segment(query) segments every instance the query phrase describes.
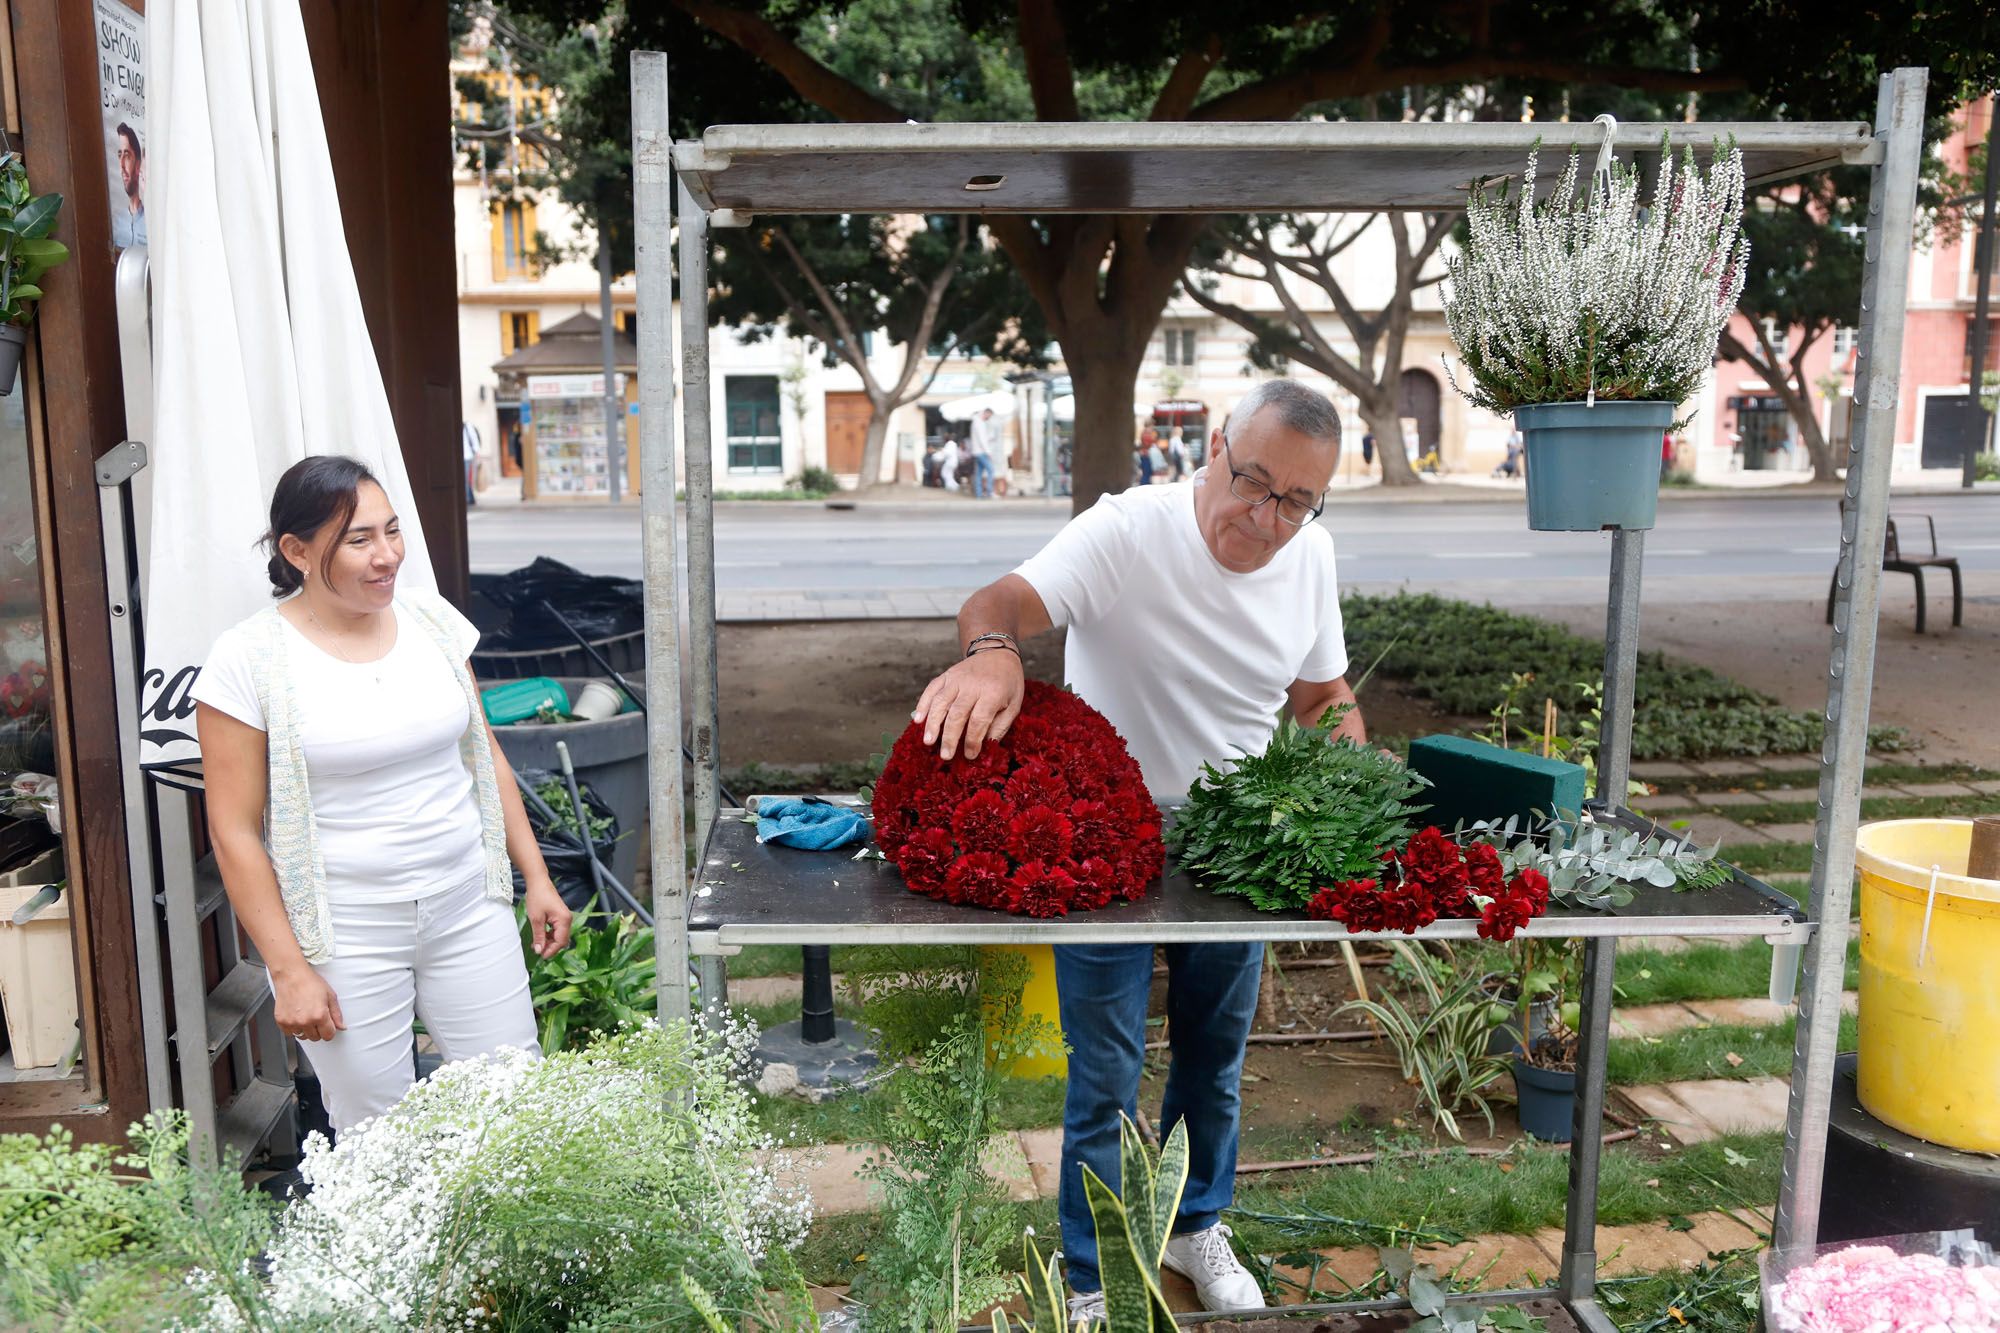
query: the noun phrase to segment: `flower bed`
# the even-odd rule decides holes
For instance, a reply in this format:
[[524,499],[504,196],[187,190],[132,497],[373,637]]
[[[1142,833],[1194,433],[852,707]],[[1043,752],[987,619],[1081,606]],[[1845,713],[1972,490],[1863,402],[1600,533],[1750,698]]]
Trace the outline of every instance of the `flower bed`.
[[1142,897],[1160,875],[1163,859],[1159,814],[1149,797],[1138,765],[1109,721],[1078,697],[1064,690],[1030,680],[1020,714],[1003,741],[987,741],[976,758],[939,759],[914,721],[897,740],[872,794],[878,846],[913,892],[948,902],[1038,917],[1054,917]]

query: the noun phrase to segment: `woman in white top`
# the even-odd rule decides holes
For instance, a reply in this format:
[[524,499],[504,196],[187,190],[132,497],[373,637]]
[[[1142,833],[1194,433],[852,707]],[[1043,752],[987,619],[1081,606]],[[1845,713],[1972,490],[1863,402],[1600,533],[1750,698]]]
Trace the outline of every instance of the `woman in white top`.
[[397,1103],[412,1084],[412,1018],[420,1016],[447,1061],[509,1047],[538,1051],[526,971],[512,908],[512,864],[521,870],[536,952],[548,958],[568,944],[571,915],[550,881],[506,759],[485,724],[467,660],[479,634],[435,594],[398,593],[397,575],[405,553],[400,527],[384,491],[361,463],[342,456],[314,456],[290,467],[275,489],[266,539],[275,604],[222,634],[194,686],[210,834],[230,901],[268,968],[279,1028],[313,1045],[311,1055],[336,1132],[343,1132]]

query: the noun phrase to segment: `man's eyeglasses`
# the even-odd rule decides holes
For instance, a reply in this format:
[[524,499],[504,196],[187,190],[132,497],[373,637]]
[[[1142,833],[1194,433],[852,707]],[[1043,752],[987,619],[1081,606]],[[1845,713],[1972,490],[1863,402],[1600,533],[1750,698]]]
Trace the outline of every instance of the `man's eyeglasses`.
[[1269,501],[1276,500],[1278,517],[1291,526],[1301,527],[1317,518],[1323,510],[1324,497],[1318,506],[1310,506],[1290,495],[1276,495],[1267,484],[1255,477],[1235,469],[1229,457],[1229,442],[1225,439],[1223,443],[1225,462],[1231,476],[1230,489],[1235,497],[1254,509]]

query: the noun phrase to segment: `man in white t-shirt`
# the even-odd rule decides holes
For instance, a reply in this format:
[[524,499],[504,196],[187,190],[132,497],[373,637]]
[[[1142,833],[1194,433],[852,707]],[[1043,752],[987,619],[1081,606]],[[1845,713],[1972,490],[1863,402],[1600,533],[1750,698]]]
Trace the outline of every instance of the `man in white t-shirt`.
[[[1355,698],[1343,677],[1347,667],[1331,534],[1315,520],[1338,459],[1340,422],[1326,397],[1287,380],[1273,380],[1255,387],[1210,443],[1210,463],[1187,484],[1142,488],[1104,497],[1019,568],[968,598],[957,619],[963,658],[927,686],[914,715],[946,759],[1006,736],[1024,697],[1019,639],[1066,626],[1065,681],[1119,729],[1157,801],[1182,799],[1204,765],[1262,752],[1281,706],[1306,723]],[[1187,1124],[1190,1172],[1166,1256],[1167,1266],[1191,1278],[1209,1310],[1262,1305],[1257,1283],[1235,1258],[1219,1214],[1233,1201],[1242,1060],[1257,997],[1263,944],[1206,942],[1165,946],[1172,1059],[1161,1125]],[[1058,1205],[1075,1317],[1102,1315],[1096,1244],[1080,1176],[1085,1163],[1106,1182],[1119,1179],[1118,1114],[1133,1109],[1141,1077],[1154,949],[1148,944],[1059,945],[1055,952],[1063,1028],[1071,1046]],[[1337,734],[1367,739],[1359,711],[1348,711]]]

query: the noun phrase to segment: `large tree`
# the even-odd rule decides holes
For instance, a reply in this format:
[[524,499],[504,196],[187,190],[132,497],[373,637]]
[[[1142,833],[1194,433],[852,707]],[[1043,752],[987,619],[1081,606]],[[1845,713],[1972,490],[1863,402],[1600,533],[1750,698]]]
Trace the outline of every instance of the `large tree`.
[[[1319,106],[1418,86],[1456,88],[1505,78],[1533,86],[1625,89],[1671,95],[1746,92],[1793,117],[1866,114],[1876,72],[1899,63],[1928,64],[1949,98],[1988,74],[1997,47],[1993,16],[1981,0],[1947,0],[1945,10],[1828,14],[1824,7],[1774,1],[1663,7],[1646,0],[1608,0],[1581,19],[1573,7],[1536,0],[1384,0],[1311,13],[1261,0],[1222,6],[1167,0],[1014,0],[794,0],[782,6],[669,0],[627,8],[608,34],[613,66],[637,48],[669,53],[677,131],[691,133],[706,123],[831,118],[850,121],[1133,118],[1202,122],[1288,119]],[[1077,393],[1075,501],[1080,507],[1127,482],[1135,382],[1150,337],[1206,221],[1196,216],[995,216],[991,229],[1018,266],[1062,349]],[[629,136],[629,91],[623,78],[605,80],[588,114],[608,142]],[[601,19],[604,0],[509,0],[564,25]],[[1027,106],[1013,107],[1013,70],[1026,82]],[[896,33],[922,32],[907,58]],[[953,51],[972,58],[963,67],[934,61]],[[871,58],[858,69],[847,54],[859,47]]]
[[[1253,337],[1252,358],[1262,364],[1292,361],[1325,374],[1356,398],[1362,422],[1378,441],[1385,484],[1414,484],[1418,479],[1403,448],[1399,412],[1404,351],[1418,291],[1443,279],[1431,262],[1452,227],[1455,214],[1375,214],[1251,216],[1219,222],[1208,246],[1199,247],[1184,288],[1197,303],[1248,331]],[[1364,308],[1353,299],[1339,275],[1339,258],[1379,223],[1389,236],[1389,294],[1378,308]],[[1277,320],[1221,298],[1218,279],[1227,276],[1254,280],[1271,290],[1284,315]],[[1320,290],[1331,302],[1354,347],[1349,354],[1332,341],[1292,289],[1299,282]]]
[[[738,325],[749,342],[780,331],[816,341],[827,364],[847,364],[858,373],[871,409],[858,476],[865,487],[878,481],[889,420],[897,409],[922,397],[949,355],[975,352],[1023,364],[1044,364],[1038,314],[1008,265],[990,249],[970,217],[850,216],[782,218],[741,232],[719,232],[712,317],[719,323]],[[880,373],[868,347],[877,332],[900,350],[900,360],[889,377]]]

